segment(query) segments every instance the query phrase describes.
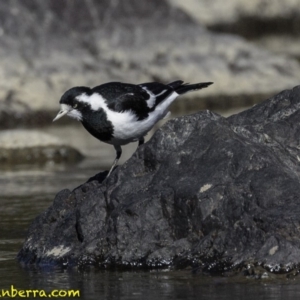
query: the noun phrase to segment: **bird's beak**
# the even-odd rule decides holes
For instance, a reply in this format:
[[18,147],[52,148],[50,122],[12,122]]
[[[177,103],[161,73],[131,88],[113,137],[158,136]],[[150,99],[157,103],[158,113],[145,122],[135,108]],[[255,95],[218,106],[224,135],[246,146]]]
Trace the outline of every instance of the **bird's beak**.
[[62,109],[58,112],[57,116],[53,119],[53,122],[59,119],[68,113],[68,110],[66,109]]

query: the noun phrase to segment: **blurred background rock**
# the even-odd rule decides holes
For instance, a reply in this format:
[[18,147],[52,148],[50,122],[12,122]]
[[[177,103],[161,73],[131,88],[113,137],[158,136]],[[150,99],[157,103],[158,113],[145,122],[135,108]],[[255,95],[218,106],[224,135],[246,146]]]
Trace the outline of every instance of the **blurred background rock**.
[[[152,81],[160,81],[166,83],[173,80],[182,79],[187,82],[213,81],[214,85],[204,90],[186,95],[172,105],[173,113],[180,114],[205,109],[211,109],[226,115],[261,101],[282,90],[291,88],[299,83],[300,74],[299,57],[300,0],[281,1],[255,0],[246,2],[237,0],[168,0],[124,0],[12,0],[0,2],[0,129],[33,128],[49,125],[59,108],[58,102],[63,92],[71,87],[78,85],[94,86],[109,81],[121,81],[133,83]],[[89,142],[82,143],[66,130],[56,128],[64,123],[76,128],[77,123],[67,118],[51,128],[41,128],[46,132],[60,135],[65,134],[65,143],[79,147],[87,155],[91,154],[92,147]],[[100,148],[99,142],[93,139],[92,146]],[[109,145],[107,155],[111,156]],[[82,136],[89,135],[84,132]]]

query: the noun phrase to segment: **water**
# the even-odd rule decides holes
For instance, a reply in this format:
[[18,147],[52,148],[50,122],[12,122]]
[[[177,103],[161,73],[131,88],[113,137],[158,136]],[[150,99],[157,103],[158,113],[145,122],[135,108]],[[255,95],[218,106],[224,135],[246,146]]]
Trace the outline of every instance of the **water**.
[[[82,151],[90,157],[78,165],[68,166],[49,164],[43,167],[20,166],[0,171],[0,289],[10,289],[12,284],[16,289],[27,290],[44,290],[48,293],[55,289],[71,289],[80,291],[81,299],[211,299],[298,299],[300,295],[300,276],[289,279],[283,276],[258,280],[242,276],[222,277],[215,277],[193,274],[190,270],[178,271],[134,271],[128,272],[107,271],[92,269],[81,271],[76,269],[70,270],[52,269],[22,268],[15,259],[25,237],[28,227],[33,219],[50,206],[57,192],[64,188],[72,189],[86,181],[90,177],[99,172],[99,168],[109,165],[115,156],[112,150],[93,140],[84,140],[86,136],[77,138],[79,134],[75,126],[67,136],[68,142],[75,144],[84,141]],[[125,156],[129,157],[137,145],[132,145]],[[62,136],[70,131],[67,127],[59,131]],[[102,161],[97,157],[98,151]],[[76,140],[71,139],[75,134]],[[73,298],[63,297],[68,300]]]

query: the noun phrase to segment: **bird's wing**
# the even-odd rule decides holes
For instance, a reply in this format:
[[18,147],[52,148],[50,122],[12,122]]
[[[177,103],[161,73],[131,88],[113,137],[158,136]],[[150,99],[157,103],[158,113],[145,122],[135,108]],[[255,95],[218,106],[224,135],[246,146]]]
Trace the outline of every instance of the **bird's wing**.
[[101,85],[96,87],[92,89],[92,91],[100,94],[105,100],[109,109],[117,112],[130,111],[134,112],[139,120],[144,119],[148,117],[149,112],[153,111],[157,105],[169,97],[174,91],[173,86],[181,85],[182,81],[178,81],[167,85],[156,82],[152,82],[136,85],[124,83],[116,82],[112,82]]
[[132,92],[134,93],[129,93],[121,95],[108,105],[109,108],[117,112],[130,111],[134,112],[138,119],[138,120],[142,120],[148,117],[148,115],[151,110],[148,106],[147,103],[147,99],[146,101],[145,96],[140,93],[136,93]]
[[155,82],[148,82],[150,83],[145,83],[138,85],[141,87],[148,93],[150,97],[147,102],[148,102],[148,106],[153,110],[154,110],[156,106],[174,92],[172,85],[166,85],[161,83]]
[[103,97],[109,109],[118,112],[131,111],[136,114],[137,118],[140,120],[145,119],[150,111],[150,109],[146,101],[149,100],[150,96],[144,89],[137,85],[130,84],[117,82],[112,82],[105,84],[93,88],[92,92],[99,93]]
[[180,80],[179,80],[166,84],[169,86],[173,88],[174,89],[184,84],[184,81]]

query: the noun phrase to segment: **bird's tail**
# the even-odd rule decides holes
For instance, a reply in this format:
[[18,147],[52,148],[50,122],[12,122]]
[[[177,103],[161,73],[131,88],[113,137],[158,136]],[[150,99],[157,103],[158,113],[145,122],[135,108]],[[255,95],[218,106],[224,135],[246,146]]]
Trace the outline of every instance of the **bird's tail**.
[[213,84],[213,82],[209,82],[193,84],[183,83],[183,81],[179,80],[177,81],[175,81],[168,84],[168,86],[172,87],[179,95],[182,94],[186,93],[190,91],[197,90],[208,87],[209,85]]

